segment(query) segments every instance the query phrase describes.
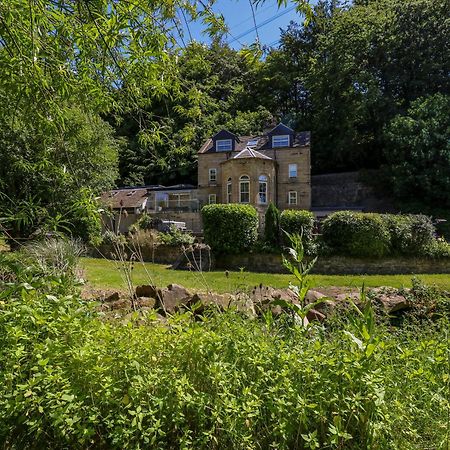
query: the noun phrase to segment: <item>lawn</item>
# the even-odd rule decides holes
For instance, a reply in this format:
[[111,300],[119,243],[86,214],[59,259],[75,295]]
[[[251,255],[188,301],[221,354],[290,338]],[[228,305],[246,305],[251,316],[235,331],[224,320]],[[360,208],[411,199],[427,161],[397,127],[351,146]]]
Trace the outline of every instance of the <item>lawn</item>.
[[[149,263],[142,264],[136,263],[133,270],[133,281],[134,285],[143,284],[155,284],[159,286],[165,286],[171,283],[180,284],[188,288],[199,290],[211,290],[217,292],[234,292],[240,288],[257,286],[261,283],[276,288],[287,287],[293,279],[291,275],[281,274],[253,273],[247,272],[229,272],[227,277],[224,271],[203,272],[175,271],[170,269],[165,265]],[[369,275],[353,276],[345,275],[341,276],[333,275],[311,275],[312,286],[321,287],[335,286],[360,287],[364,284],[368,287],[388,286],[397,287],[410,287],[412,275]],[[91,286],[100,288],[125,289],[125,285],[122,279],[120,272],[116,267],[115,262],[109,260],[92,258],[82,258],[82,265],[86,278]],[[425,274],[418,277],[425,283],[436,285],[442,288],[450,290],[450,274]]]

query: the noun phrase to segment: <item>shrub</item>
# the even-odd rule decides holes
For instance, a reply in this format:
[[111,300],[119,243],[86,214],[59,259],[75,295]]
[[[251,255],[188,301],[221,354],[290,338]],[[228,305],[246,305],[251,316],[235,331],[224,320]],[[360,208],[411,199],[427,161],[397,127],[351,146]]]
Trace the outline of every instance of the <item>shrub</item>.
[[161,243],[160,235],[161,235],[158,231],[151,229],[136,229],[134,232],[129,234],[128,241],[133,247],[138,247],[142,248],[147,247],[153,247]]
[[172,246],[187,245],[193,244],[195,240],[194,236],[187,232],[183,232],[175,226],[171,226],[170,230],[168,232],[160,233],[159,236],[161,243]]
[[362,257],[381,257],[387,255],[390,250],[390,235],[388,227],[380,214],[368,213],[359,213],[348,211],[339,211],[328,216],[324,221],[322,227],[322,235],[325,245],[330,248],[335,253],[347,256]]
[[[305,251],[308,255],[314,253],[315,249],[315,245],[313,233],[314,225],[314,214],[305,210],[284,210],[280,216],[280,226],[281,230],[289,234],[302,234],[302,240]],[[286,237],[283,232],[282,239],[285,245],[289,244]]]
[[387,214],[381,216],[385,222],[389,230],[391,238],[391,253],[398,255],[422,255],[426,253],[426,249],[431,245],[435,238],[435,229],[430,218],[424,215],[397,215]]
[[250,205],[232,204],[216,204],[212,205],[207,205],[202,208],[202,213],[205,241],[211,246],[212,250],[218,253],[238,253],[250,249],[256,241],[258,236],[258,215],[256,209]]
[[155,228],[155,221],[149,214],[145,213],[144,212],[136,223],[138,229],[144,230],[148,230],[154,228]]
[[265,242],[270,245],[276,246],[279,245],[280,231],[280,212],[272,202],[269,205],[265,214],[265,228],[264,232],[265,238]]

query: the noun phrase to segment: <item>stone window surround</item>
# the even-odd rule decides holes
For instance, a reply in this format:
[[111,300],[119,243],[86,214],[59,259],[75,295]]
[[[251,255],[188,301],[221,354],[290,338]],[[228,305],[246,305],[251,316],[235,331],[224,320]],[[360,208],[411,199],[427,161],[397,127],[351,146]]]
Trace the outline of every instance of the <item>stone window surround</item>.
[[208,197],[208,204],[216,204],[217,202],[217,195],[215,194],[209,194]]
[[[288,204],[291,205],[297,205],[298,203],[298,192],[296,191],[288,191]],[[291,194],[294,194],[292,197]]]
[[[297,178],[298,174],[298,166],[296,163],[292,163],[288,165],[288,175],[290,179],[295,178]],[[292,174],[295,173],[295,175]]]
[[[246,203],[246,204],[250,203],[250,178],[249,176],[244,174],[240,176],[239,181],[239,203]],[[243,196],[243,194],[248,196],[248,199],[245,201],[242,200]],[[247,191],[243,191],[243,189],[242,189],[245,184],[247,187]]]
[[216,183],[217,181],[217,168],[209,168],[209,174],[208,178],[210,183]]
[[[263,174],[261,174],[258,178],[258,204],[267,204],[268,196],[268,179],[267,175]],[[261,201],[261,194],[264,194],[265,198],[265,201]],[[261,192],[261,188],[264,184],[264,188]]]

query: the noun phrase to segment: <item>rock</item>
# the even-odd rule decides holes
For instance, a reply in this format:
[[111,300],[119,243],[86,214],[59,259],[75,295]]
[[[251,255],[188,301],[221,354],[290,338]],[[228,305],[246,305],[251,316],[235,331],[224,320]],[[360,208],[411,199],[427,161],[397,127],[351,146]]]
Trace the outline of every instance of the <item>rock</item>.
[[145,297],[156,298],[157,294],[157,289],[155,286],[147,285],[141,285],[136,287],[135,293],[136,297]]
[[227,294],[207,293],[195,293],[192,298],[192,305],[196,305],[196,313],[202,314],[206,309],[211,308],[216,308],[220,310],[220,311],[224,311],[229,308],[232,303],[235,299],[232,295]]
[[122,299],[112,302],[109,303],[109,308],[112,310],[126,309],[130,309],[131,307],[131,303],[129,300],[123,299]]
[[256,317],[255,305],[251,297],[246,294],[243,293],[236,295],[232,302],[231,306],[235,308],[240,312],[250,317]]
[[155,298],[147,297],[140,297],[135,300],[135,304],[137,308],[146,308],[153,309],[155,306],[156,302]]
[[404,296],[397,294],[380,294],[374,299],[382,305],[384,310],[388,314],[407,309],[411,308],[411,304]]
[[156,306],[160,309],[166,313],[172,314],[178,311],[183,307],[189,306],[192,301],[192,295],[187,289],[180,285],[175,284],[171,284],[166,288],[158,290],[156,297],[157,297]]
[[312,290],[309,290],[306,295],[305,299],[307,302],[308,303],[313,303],[318,301],[321,299],[326,297],[325,295],[320,292]]
[[104,298],[104,301],[107,302],[114,302],[119,300],[120,299],[120,295],[119,292],[113,292]]
[[310,309],[307,314],[306,317],[307,318],[309,322],[316,321],[322,322],[323,321],[326,319],[326,316],[322,313],[319,311],[315,309]]
[[357,305],[361,303],[361,294],[358,292],[350,292],[346,293],[338,294],[335,298],[337,302],[345,302],[352,301]]
[[316,305],[315,304],[315,309],[327,317],[328,317],[334,313],[336,309],[337,304],[334,300],[327,299],[320,303]]

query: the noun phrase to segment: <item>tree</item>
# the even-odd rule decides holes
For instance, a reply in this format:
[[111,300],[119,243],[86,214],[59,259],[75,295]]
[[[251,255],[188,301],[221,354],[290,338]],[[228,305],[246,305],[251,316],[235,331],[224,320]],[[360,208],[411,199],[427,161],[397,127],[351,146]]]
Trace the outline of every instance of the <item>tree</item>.
[[385,162],[383,147],[383,128],[394,116],[405,112],[413,101],[420,97],[437,93],[448,94],[450,85],[448,79],[448,24],[441,18],[447,15],[447,2],[443,0],[372,0],[356,2],[349,6],[341,5],[333,9],[329,1],[320,3],[315,7],[313,22],[302,26],[291,24],[282,34],[280,49],[273,51],[268,57],[266,71],[273,74],[270,81],[277,80],[278,89],[273,89],[272,113],[276,114],[276,106],[284,117],[294,118],[294,127],[312,130],[312,166],[315,173],[366,168],[377,168]]
[[280,212],[271,201],[265,213],[265,223],[264,234],[266,243],[274,246],[278,246],[280,242]]
[[117,144],[113,134],[113,129],[97,115],[86,113],[77,108],[65,108],[64,113],[66,124],[64,129],[57,130],[47,127],[45,120],[31,124],[16,115],[13,120],[8,116],[0,120],[0,215],[3,219],[3,226],[12,238],[17,239],[27,237],[36,231],[62,231],[88,239],[99,233],[99,219],[94,215],[98,207],[94,201],[94,196],[104,190],[111,188],[117,175]]
[[448,119],[450,115],[450,95],[435,94],[431,96],[420,98],[412,103],[406,114],[396,116],[387,126],[384,134],[386,141],[385,155],[388,163],[389,178],[394,194],[400,201],[425,205],[427,209],[431,207],[440,208],[450,208],[450,125]]

